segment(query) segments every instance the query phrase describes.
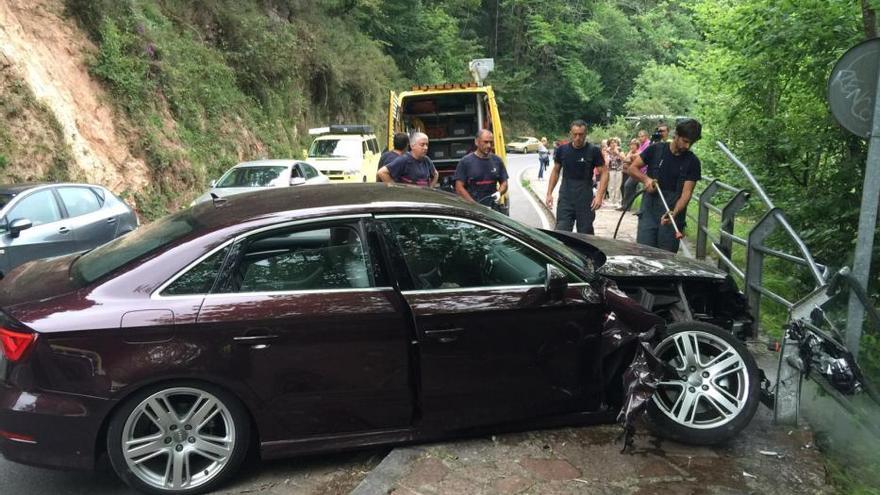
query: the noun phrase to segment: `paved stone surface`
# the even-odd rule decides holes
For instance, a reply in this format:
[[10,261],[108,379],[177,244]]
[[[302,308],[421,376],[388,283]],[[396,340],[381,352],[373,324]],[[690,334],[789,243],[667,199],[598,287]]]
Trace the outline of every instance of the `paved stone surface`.
[[[424,446],[410,464],[409,471],[380,493],[409,494],[557,494],[580,493],[615,494],[741,494],[754,493],[783,495],[834,493],[825,483],[822,458],[813,446],[809,430],[799,429],[791,431],[771,426],[769,413],[765,408],[743,434],[728,444],[712,448],[700,448],[677,444],[651,436],[642,429],[636,440],[636,448],[633,454],[620,454],[621,445],[614,440],[620,431],[616,425],[595,426],[510,434]],[[762,455],[760,450],[776,452],[775,456]]]

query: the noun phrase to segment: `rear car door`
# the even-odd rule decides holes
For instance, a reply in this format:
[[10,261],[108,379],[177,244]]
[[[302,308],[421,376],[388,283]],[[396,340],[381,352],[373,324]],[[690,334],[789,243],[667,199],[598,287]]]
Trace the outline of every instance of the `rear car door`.
[[227,260],[225,280],[204,300],[197,323],[205,332],[215,326],[218,332],[232,331],[232,351],[245,380],[280,424],[286,439],[354,432],[392,430],[410,425],[413,407],[408,358],[411,328],[403,315],[399,296],[389,285],[368,242],[362,215],[295,224],[255,232],[236,241]]
[[74,237],[78,249],[91,249],[115,238],[118,222],[118,218],[113,212],[105,211],[103,207],[103,201],[92,188],[81,186],[61,186],[56,188],[60,200],[66,211]]
[[31,192],[20,198],[12,208],[6,218],[6,226],[18,219],[29,219],[34,226],[20,232],[18,237],[13,238],[9,232],[3,234],[8,237],[4,255],[10,260],[9,267],[14,267],[31,260],[55,256],[70,253],[77,250],[75,239],[68,219],[63,218],[62,212],[51,188],[45,188]]
[[402,263],[409,274],[398,274],[407,289],[402,291],[415,319],[418,340],[422,406],[425,421],[447,430],[453,430],[598,408],[598,394],[594,392],[593,363],[598,346],[602,314],[594,289],[569,274],[570,282],[561,300],[550,300],[543,287],[549,258],[525,243],[486,224],[460,218],[406,215],[378,217],[391,246],[402,254]]

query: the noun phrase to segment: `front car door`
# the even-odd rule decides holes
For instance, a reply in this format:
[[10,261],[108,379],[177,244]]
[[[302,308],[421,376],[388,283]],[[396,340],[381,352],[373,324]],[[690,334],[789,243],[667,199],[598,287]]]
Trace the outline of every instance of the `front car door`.
[[551,300],[543,288],[549,258],[524,242],[484,223],[451,217],[392,215],[378,217],[390,246],[400,251],[407,273],[399,274],[404,296],[414,316],[418,336],[422,407],[425,421],[447,431],[600,408],[600,397],[593,375],[603,312],[593,289],[569,273],[569,284],[561,300]]
[[18,219],[27,219],[31,221],[33,226],[28,229],[21,231],[18,237],[12,237],[8,231],[4,233],[6,244],[3,255],[8,257],[10,269],[31,260],[55,256],[70,253],[77,250],[74,236],[68,220],[63,218],[61,209],[51,188],[45,188],[28,193],[19,199],[12,207],[6,217],[6,227]]
[[197,321],[201,330],[233,331],[232,353],[250,387],[280,424],[283,437],[265,440],[301,439],[315,436],[407,428],[411,423],[413,407],[409,366],[411,327],[403,315],[401,299],[390,286],[367,237],[363,215],[289,225],[256,232],[236,240],[224,266],[225,279],[205,299]]

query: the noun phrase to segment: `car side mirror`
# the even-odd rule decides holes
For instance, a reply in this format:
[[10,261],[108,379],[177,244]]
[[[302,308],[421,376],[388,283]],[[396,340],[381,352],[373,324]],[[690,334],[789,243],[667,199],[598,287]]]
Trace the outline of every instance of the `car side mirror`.
[[302,177],[294,177],[290,179],[290,185],[292,186],[301,185],[306,183],[306,179]]
[[217,183],[217,182],[216,178],[215,180],[211,180],[210,185],[211,188],[215,187]]
[[544,288],[545,292],[553,299],[562,299],[564,290],[567,288],[567,281],[566,274],[559,268],[552,264],[548,263],[546,269]]
[[32,227],[33,225],[32,221],[26,218],[20,218],[12,221],[9,225],[9,231],[10,235],[14,238],[18,237],[21,231],[26,230]]

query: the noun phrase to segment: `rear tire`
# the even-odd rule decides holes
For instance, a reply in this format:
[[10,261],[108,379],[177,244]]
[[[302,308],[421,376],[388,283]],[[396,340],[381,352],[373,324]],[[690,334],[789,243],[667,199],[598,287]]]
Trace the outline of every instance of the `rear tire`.
[[759,402],[759,386],[758,367],[745,345],[730,333],[716,326],[705,323],[692,321],[670,324],[655,350],[656,356],[676,369],[678,374],[661,382],[648,406],[648,422],[658,435],[687,444],[710,445],[726,441],[746,427],[756,412]]
[[250,422],[245,408],[236,397],[221,388],[197,382],[181,381],[148,387],[133,394],[112,417],[107,434],[107,450],[112,466],[119,477],[132,488],[148,493],[165,495],[196,494],[212,491],[237,471],[247,454],[250,444]]

